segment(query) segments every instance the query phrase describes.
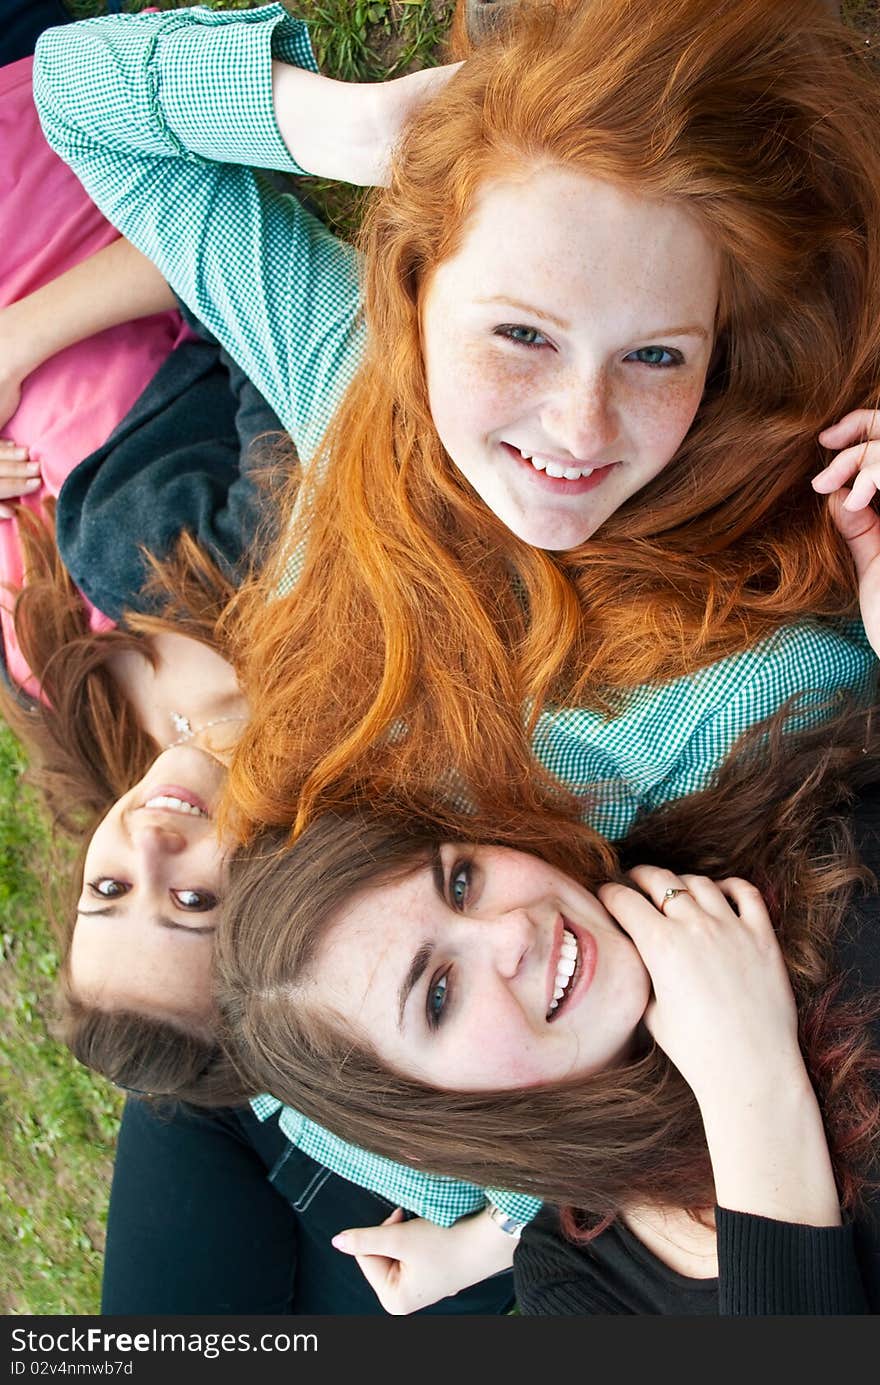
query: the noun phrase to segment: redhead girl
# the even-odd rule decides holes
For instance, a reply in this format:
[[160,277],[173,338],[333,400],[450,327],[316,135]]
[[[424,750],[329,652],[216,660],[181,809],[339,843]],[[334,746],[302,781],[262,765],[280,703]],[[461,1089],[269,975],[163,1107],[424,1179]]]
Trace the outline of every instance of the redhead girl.
[[[853,614],[849,562],[810,480],[837,487],[860,466],[880,379],[878,363],[878,94],[854,42],[817,3],[726,0],[709,11],[697,0],[592,0],[563,13],[528,10],[463,64],[376,87],[347,86],[316,76],[305,29],[277,6],[228,15],[196,10],[98,21],[43,36],[34,85],[47,136],[104,209],[213,328],[276,407],[305,461],[323,457],[289,506],[294,522],[265,578],[242,604],[238,664],[254,715],[231,770],[230,797],[243,836],[265,824],[300,828],[315,810],[357,796],[434,803],[438,788],[494,815],[556,804],[570,792],[593,827],[620,837],[638,812],[700,787],[742,730],[800,692],[807,717],[842,689],[867,692],[873,661]],[[243,163],[390,185],[370,204],[362,275],[353,253]]]

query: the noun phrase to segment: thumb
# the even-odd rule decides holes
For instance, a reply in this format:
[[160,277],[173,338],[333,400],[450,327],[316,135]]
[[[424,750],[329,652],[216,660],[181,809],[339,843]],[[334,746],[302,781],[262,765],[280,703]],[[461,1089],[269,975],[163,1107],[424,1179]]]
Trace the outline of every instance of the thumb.
[[355,1255],[366,1255],[395,1256],[394,1247],[400,1240],[396,1227],[403,1222],[405,1214],[402,1208],[398,1207],[381,1223],[376,1226],[348,1229],[337,1234],[331,1240],[331,1244],[337,1249],[345,1253]]
[[849,547],[856,569],[858,579],[861,583],[875,559],[880,555],[880,516],[870,507],[852,512],[844,508],[844,502],[850,492],[846,489],[842,489],[829,496],[829,509],[834,523]]

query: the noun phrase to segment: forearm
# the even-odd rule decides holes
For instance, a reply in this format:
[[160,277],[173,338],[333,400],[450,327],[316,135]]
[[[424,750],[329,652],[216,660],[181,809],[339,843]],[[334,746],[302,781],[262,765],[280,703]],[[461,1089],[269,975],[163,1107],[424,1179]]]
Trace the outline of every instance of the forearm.
[[781,1221],[819,1227],[833,1227],[841,1225],[840,1207],[827,1142],[817,1101],[802,1063],[800,1072],[785,1072],[775,1084],[769,1073],[762,1088],[738,1097],[735,1081],[726,1088],[723,1097],[701,1103],[718,1204],[732,1210]]
[[[465,1267],[463,1287],[511,1268],[519,1237],[502,1230],[491,1217],[488,1208],[464,1219],[456,1225],[461,1238],[462,1262]],[[466,1272],[469,1265],[473,1267],[471,1271],[472,1277]]]
[[249,11],[174,10],[152,15],[109,17],[46,32],[39,42],[34,69],[34,97],[49,144],[73,169],[103,214],[158,267],[174,290],[238,362],[293,436],[302,459],[310,457],[353,373],[362,338],[357,259],[353,248],[341,244],[294,199],[278,192],[252,171],[257,167],[297,171],[277,126],[272,97],[272,58],[314,69],[306,28],[276,5]]
[[298,166],[316,175],[365,186],[386,182],[392,154],[413,114],[446,84],[456,67],[450,66],[423,70],[389,82],[368,84],[340,82],[276,61],[272,65],[273,101],[276,122],[289,153]]
[[58,352],[105,329],[175,307],[175,297],[157,268],[125,239],[118,239],[35,292],[0,311],[0,351],[5,367],[23,379]]

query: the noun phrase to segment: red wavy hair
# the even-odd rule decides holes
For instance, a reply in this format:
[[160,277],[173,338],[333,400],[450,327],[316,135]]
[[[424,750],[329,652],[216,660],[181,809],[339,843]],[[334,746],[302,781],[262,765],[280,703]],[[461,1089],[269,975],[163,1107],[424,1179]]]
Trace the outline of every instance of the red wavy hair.
[[[848,559],[808,478],[824,464],[816,433],[848,410],[876,402],[880,380],[880,94],[852,37],[809,0],[663,0],[594,0],[569,12],[523,10],[511,34],[480,48],[409,130],[387,188],[373,200],[363,231],[369,340],[365,360],[325,440],[328,465],[298,493],[294,527],[261,580],[238,605],[240,673],[254,714],[230,778],[230,797],[243,838],[263,824],[302,827],[318,810],[405,793],[414,806],[436,801],[438,784],[454,765],[475,805],[490,813],[512,803],[528,812],[566,797],[532,759],[529,731],[547,703],[614,708],[631,686],[673,678],[747,647],[781,624],[808,613],[829,618],[851,612],[853,583]],[[429,274],[460,246],[477,192],[489,178],[525,174],[538,163],[576,169],[685,206],[721,249],[722,281],[716,354],[696,422],[672,462],[580,548],[561,554],[534,549],[515,538],[478,498],[445,454],[431,419],[420,347],[419,302]],[[277,589],[295,547],[303,560],[296,589],[277,599]]]

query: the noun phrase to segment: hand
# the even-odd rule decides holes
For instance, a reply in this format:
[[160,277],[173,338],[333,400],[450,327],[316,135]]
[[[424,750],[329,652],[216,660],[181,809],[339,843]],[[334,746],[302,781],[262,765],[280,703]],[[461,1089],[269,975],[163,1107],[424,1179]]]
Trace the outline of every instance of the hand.
[[813,488],[820,493],[829,495],[829,509],[835,524],[848,546],[855,565],[861,614],[867,636],[875,652],[880,656],[880,564],[876,561],[880,553],[880,518],[871,503],[880,485],[880,416],[876,410],[855,410],[818,435],[823,446],[840,450],[824,470],[812,479]]
[[836,454],[829,464],[812,480],[813,489],[822,494],[831,494],[839,491],[852,481],[852,488],[841,497],[845,511],[860,511],[868,507],[880,487],[880,413],[876,410],[863,409],[853,411],[818,435],[822,446],[834,450]]
[[[638,867],[629,873],[637,889],[608,883],[598,891],[602,903],[633,941],[652,979],[654,994],[644,1018],[648,1030],[688,1082],[702,1109],[719,1101],[730,1104],[740,1097],[748,1103],[764,1095],[772,1102],[780,1080],[805,1074],[797,1036],[797,1011],[785,963],[766,908],[758,890],[746,881],[732,878],[717,883],[696,874],[679,876],[655,867]],[[666,914],[658,908],[668,887],[687,890],[665,904]]]
[[[39,465],[29,460],[28,449],[10,440],[0,438],[0,500],[8,499],[34,492],[42,484],[39,474]],[[8,507],[0,504],[0,519],[9,519],[13,517],[13,511]]]
[[386,1312],[395,1315],[409,1314],[434,1303],[511,1266],[517,1240],[493,1224],[485,1211],[463,1218],[446,1229],[420,1217],[406,1221],[402,1209],[398,1208],[379,1226],[348,1230],[334,1237],[331,1243],[339,1250],[353,1255]]

